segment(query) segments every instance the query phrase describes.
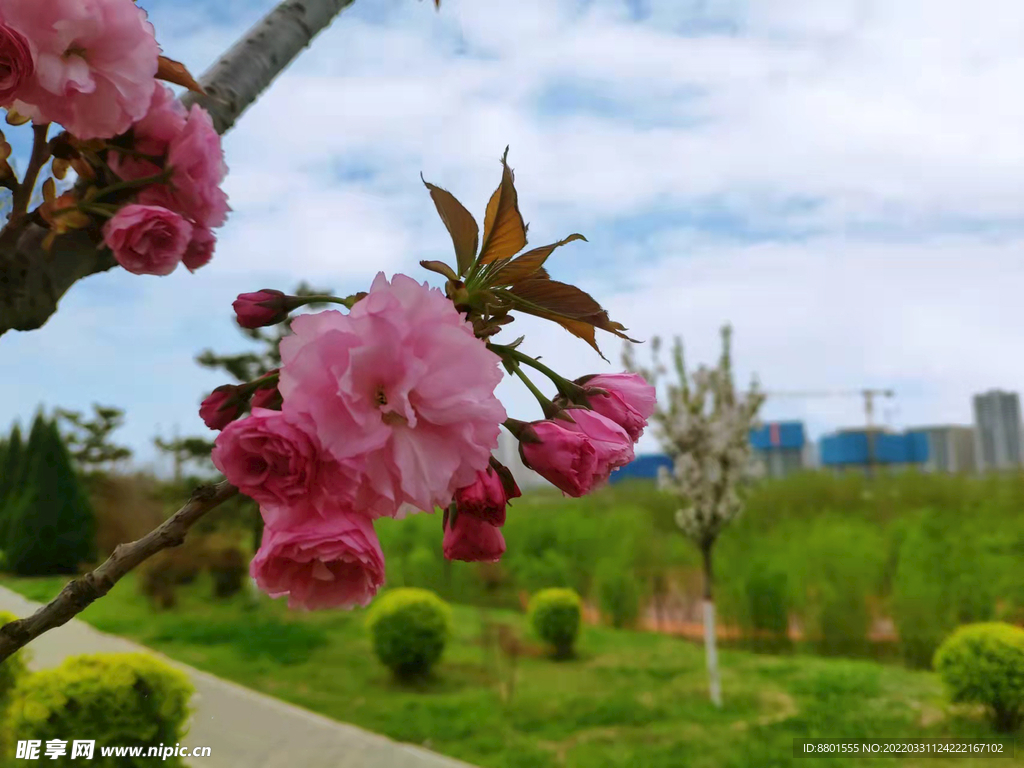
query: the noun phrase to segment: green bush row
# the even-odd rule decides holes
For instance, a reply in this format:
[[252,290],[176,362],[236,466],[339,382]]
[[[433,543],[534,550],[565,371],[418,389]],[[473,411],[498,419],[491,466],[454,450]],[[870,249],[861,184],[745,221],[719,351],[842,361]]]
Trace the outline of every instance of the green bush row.
[[[376,657],[400,679],[412,679],[428,675],[439,660],[452,633],[452,615],[450,607],[433,592],[420,588],[396,588],[385,592],[374,600],[367,614],[366,621]],[[556,659],[565,659],[573,657],[582,622],[582,601],[576,592],[564,588],[552,588],[536,592],[530,603],[530,622],[539,639],[549,645]]]
[[[854,474],[811,472],[759,483],[748,497],[744,515],[723,534],[715,552],[718,601],[723,621],[741,627],[748,642],[774,651],[787,645],[789,624],[794,620],[813,650],[826,654],[861,655],[879,652],[867,639],[876,618],[891,617],[900,638],[898,651],[909,666],[929,667],[938,642],[960,624],[994,619],[1024,620],[1024,537],[1024,473],[980,477],[903,473],[867,478]],[[383,520],[378,528],[387,559],[390,585],[429,588],[452,602],[519,608],[525,595],[547,587],[573,588],[617,626],[630,626],[668,590],[694,592],[698,553],[674,526],[675,501],[648,483],[629,481],[583,499],[567,501],[555,494],[532,492],[512,505],[504,531],[510,547],[500,564],[447,563],[436,545],[436,519],[420,515],[398,522]]]

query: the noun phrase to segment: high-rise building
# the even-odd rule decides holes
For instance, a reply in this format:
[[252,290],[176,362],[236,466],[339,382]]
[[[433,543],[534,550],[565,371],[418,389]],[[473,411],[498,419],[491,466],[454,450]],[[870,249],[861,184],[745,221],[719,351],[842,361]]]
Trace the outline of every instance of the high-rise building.
[[972,472],[977,469],[975,438],[975,430],[969,426],[946,425],[915,428],[911,431],[924,434],[928,444],[927,459],[923,466],[924,470],[930,472],[957,473]]
[[978,468],[984,471],[1019,467],[1022,462],[1021,414],[1018,394],[997,390],[973,396],[973,405],[975,425],[975,451]]

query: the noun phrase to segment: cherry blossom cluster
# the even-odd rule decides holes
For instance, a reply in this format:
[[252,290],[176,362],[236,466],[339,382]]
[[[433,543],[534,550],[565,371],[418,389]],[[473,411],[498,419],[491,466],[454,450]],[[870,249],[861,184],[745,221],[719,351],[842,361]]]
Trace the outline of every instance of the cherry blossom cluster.
[[[448,560],[495,563],[507,549],[502,530],[510,501],[522,495],[514,477],[493,455],[503,426],[518,439],[522,462],[569,496],[579,497],[605,484],[612,472],[633,460],[635,446],[656,406],[654,389],[637,373],[599,374],[570,381],[519,349],[522,339],[501,345],[492,338],[513,320],[512,311],[539,313],[592,344],[594,327],[623,335],[595,301],[576,287],[553,281],[542,266],[550,252],[580,235],[514,257],[526,240],[510,171],[503,159],[504,179],[489,203],[480,253],[475,221],[449,193],[427,184],[456,245],[457,269],[433,260],[421,265],[448,278],[443,291],[398,273],[390,281],[379,273],[368,292],[345,296],[290,296],[271,288],[239,295],[233,305],[239,325],[251,329],[281,323],[304,304],[332,302],[340,308],[293,316],[280,345],[281,368],[249,383],[217,387],[201,404],[200,416],[218,435],[211,458],[227,479],[259,504],[265,527],[262,543],[249,569],[258,586],[273,597],[287,596],[291,607],[313,609],[367,604],[385,582],[384,557],[374,529],[374,520],[443,509],[441,550]],[[537,398],[545,418],[528,422],[510,418],[494,393],[504,371],[519,378]],[[558,393],[550,400],[526,373],[527,368],[547,376]]]
[[[7,122],[16,125],[31,121],[35,127],[35,145],[25,179],[17,180],[6,160],[0,170],[0,182],[14,192],[14,208],[6,228],[13,231],[29,222],[46,225],[54,236],[73,230],[84,230],[111,249],[116,262],[134,274],[167,275],[183,264],[192,272],[210,261],[216,240],[213,230],[224,224],[229,208],[221,186],[227,171],[219,136],[208,113],[197,104],[187,111],[160,79],[200,90],[183,66],[162,56],[147,14],[131,0],[0,0],[0,106],[7,110]],[[53,177],[63,179],[70,168],[78,175],[74,188],[58,195],[52,178],[42,184],[44,203],[30,215],[28,205],[43,166],[50,161]],[[49,139],[49,125],[58,124],[64,131]]]
[[[501,532],[508,502],[521,494],[512,473],[493,457],[502,423],[518,437],[524,462],[570,496],[582,496],[605,482],[613,470],[633,460],[633,448],[655,406],[653,389],[636,374],[601,374],[574,382],[591,407],[566,402],[554,417],[526,424],[509,418],[493,392],[502,377],[500,346],[485,343],[441,291],[399,274],[389,282],[382,273],[348,313],[332,310],[294,317],[291,334],[281,341],[282,368],[250,384],[221,386],[205,400],[200,412],[209,426],[220,429],[212,459],[228,480],[259,503],[265,526],[263,543],[250,568],[258,586],[273,596],[288,595],[290,606],[310,608],[365,605],[384,583],[384,559],[373,526],[374,519],[442,508],[445,513],[442,547],[446,559],[496,562],[507,547]],[[240,296],[235,303],[239,324],[252,327],[279,320],[285,307],[304,299],[262,290]]]

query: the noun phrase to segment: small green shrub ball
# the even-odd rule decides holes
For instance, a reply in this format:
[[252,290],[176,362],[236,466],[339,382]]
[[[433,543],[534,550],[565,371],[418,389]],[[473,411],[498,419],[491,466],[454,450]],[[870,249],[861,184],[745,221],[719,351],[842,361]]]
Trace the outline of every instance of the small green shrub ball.
[[399,678],[409,678],[427,675],[438,661],[451,634],[452,619],[450,607],[432,591],[418,588],[400,588],[384,593],[372,604],[367,617],[367,624],[372,636],[374,650],[379,660]]

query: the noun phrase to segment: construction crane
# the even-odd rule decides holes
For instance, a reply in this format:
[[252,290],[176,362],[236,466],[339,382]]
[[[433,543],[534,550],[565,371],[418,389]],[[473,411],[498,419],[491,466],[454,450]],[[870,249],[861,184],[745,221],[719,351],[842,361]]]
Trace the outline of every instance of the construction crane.
[[864,405],[867,445],[868,449],[867,466],[868,474],[872,473],[875,462],[874,439],[874,424],[875,402],[876,397],[892,398],[896,393],[891,389],[883,389],[865,388],[858,390],[821,391],[796,392],[788,391],[770,391],[765,394],[769,398],[819,398],[842,397],[863,397]]

